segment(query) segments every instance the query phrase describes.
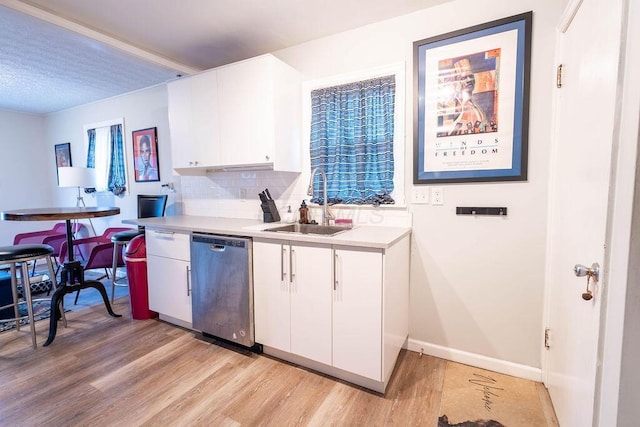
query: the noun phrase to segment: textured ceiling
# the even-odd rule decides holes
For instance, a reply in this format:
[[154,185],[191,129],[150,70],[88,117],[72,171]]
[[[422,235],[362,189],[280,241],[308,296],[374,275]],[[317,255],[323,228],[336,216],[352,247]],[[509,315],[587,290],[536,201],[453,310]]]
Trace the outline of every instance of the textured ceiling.
[[61,110],[151,86],[175,77],[176,71],[147,62],[101,43],[4,7],[0,8],[0,108],[17,111],[41,114]]
[[0,108],[42,114],[61,110],[162,83],[180,74],[211,68],[302,43],[314,39],[405,14],[452,0],[179,0],[29,0],[0,0]]

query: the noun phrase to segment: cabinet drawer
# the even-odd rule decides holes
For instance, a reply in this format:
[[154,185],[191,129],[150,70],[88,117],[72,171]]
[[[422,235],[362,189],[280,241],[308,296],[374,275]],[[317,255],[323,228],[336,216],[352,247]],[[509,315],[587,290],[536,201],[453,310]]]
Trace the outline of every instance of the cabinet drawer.
[[151,229],[147,227],[145,231],[146,237],[146,249],[148,255],[152,255],[188,261],[190,260],[190,234],[182,233],[159,229]]

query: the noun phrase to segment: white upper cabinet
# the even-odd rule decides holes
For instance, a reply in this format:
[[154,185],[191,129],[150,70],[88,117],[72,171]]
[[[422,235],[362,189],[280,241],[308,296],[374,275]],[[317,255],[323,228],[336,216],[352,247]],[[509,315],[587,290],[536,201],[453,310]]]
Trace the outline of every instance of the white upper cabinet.
[[284,171],[300,172],[301,168],[301,101],[301,90],[299,73],[289,66],[271,55],[264,55],[255,58],[218,68],[218,91],[220,110],[220,156],[222,165],[246,165]]
[[217,165],[219,161],[218,149],[219,141],[217,81],[215,70],[180,79],[168,83],[168,106],[173,167],[178,170],[183,169],[208,167]]
[[173,167],[180,173],[194,173],[188,169],[205,170],[258,169],[299,172],[301,168],[301,86],[299,72],[271,55],[263,55],[169,83],[169,116],[172,142]]

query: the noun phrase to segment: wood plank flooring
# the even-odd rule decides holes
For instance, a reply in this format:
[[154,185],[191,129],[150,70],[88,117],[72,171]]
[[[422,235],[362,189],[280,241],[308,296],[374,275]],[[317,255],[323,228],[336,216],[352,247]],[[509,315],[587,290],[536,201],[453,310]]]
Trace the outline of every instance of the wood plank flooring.
[[[27,327],[20,332],[8,331],[0,334],[0,426],[76,426],[251,426],[258,425],[291,426],[303,425],[316,426],[437,426],[446,360],[403,350],[385,396],[380,395],[263,355],[258,355],[195,339],[193,333],[157,320],[130,320],[127,298],[116,299],[114,310],[125,317],[117,319],[109,317],[102,305],[68,313],[69,328],[59,327],[56,339],[47,349],[42,346],[48,331],[48,321],[37,322],[38,348],[33,351]],[[539,386],[541,398],[547,399],[545,387]],[[554,425],[552,408],[548,415],[549,425]]]

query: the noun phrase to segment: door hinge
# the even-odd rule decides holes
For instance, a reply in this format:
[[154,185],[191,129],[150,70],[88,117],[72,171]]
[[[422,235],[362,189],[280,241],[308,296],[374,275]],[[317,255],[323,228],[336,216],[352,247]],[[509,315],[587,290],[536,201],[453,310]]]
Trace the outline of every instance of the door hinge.
[[550,328],[545,328],[544,337],[544,345],[546,349],[548,349],[550,348],[549,339],[549,334]]
[[561,88],[562,86],[562,73],[563,65],[561,64],[557,66],[557,70],[556,81],[557,88]]

